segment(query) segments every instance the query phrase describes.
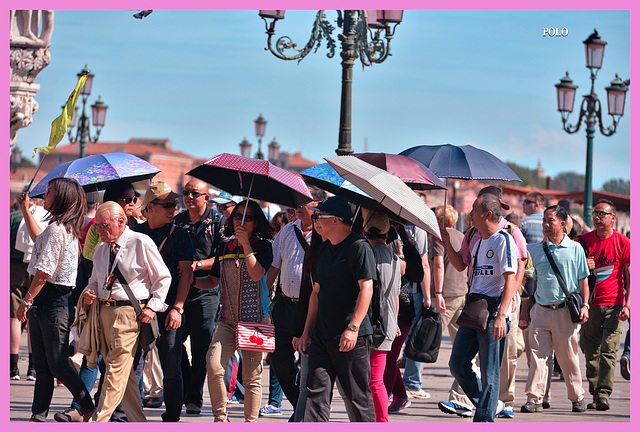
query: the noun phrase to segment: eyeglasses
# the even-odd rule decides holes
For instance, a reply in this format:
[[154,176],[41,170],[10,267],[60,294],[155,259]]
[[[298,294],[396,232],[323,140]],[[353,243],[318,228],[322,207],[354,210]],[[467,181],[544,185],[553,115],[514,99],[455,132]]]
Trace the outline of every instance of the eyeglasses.
[[174,209],[177,207],[177,203],[175,202],[164,203],[160,203],[155,201],[152,201],[149,203],[160,206],[165,209]]
[[[244,221],[247,222],[253,222],[254,220],[254,216],[247,214],[245,215],[244,216]],[[233,216],[233,220],[237,220],[242,221],[243,217],[243,214],[239,213],[235,213]]]
[[601,219],[608,215],[614,215],[617,213],[613,212],[597,211],[593,211],[592,214],[595,217],[597,217]]
[[337,216],[331,215],[326,215],[315,213],[311,215],[311,219],[314,221],[316,221],[320,219],[324,219],[336,217]]
[[183,190],[182,194],[186,197],[192,196],[194,199],[206,194],[207,193],[195,192],[196,191]]
[[92,224],[97,228],[95,229],[105,229],[109,227],[110,223],[96,223]]
[[292,215],[296,213],[296,209],[292,208],[290,208],[286,210],[286,212],[288,215]]
[[532,204],[536,202],[537,201],[533,201],[531,200],[525,199],[523,202],[523,204]]
[[135,204],[136,204],[138,200],[139,199],[135,196],[132,197],[131,196],[124,198],[120,198],[119,202],[120,201],[121,201],[128,205],[132,203]]

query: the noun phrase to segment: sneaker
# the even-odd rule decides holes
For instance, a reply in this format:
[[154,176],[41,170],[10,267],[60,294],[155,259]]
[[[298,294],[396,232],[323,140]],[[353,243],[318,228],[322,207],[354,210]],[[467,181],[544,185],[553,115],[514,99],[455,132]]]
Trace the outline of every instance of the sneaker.
[[271,405],[265,405],[264,407],[260,408],[259,412],[259,416],[263,416],[267,417],[274,416],[282,416],[282,408],[280,407],[275,407]]
[[234,395],[233,394],[232,398],[227,400],[227,403],[230,404],[239,404],[244,403],[244,399],[239,399]]
[[15,369],[10,371],[10,380],[20,380],[19,370],[17,368]]
[[188,403],[186,406],[186,413],[188,414],[192,414],[199,415],[201,412],[201,408],[199,407],[194,403]]
[[83,415],[74,407],[69,407],[64,411],[60,413],[54,413],[54,419],[58,422],[83,422]]
[[388,412],[391,413],[396,413],[405,408],[410,407],[411,403],[408,397],[407,398],[401,399],[396,399],[388,408]]
[[498,416],[498,414],[505,410],[505,405],[503,401],[500,400],[499,399],[496,408],[496,410],[494,418]]
[[497,417],[499,418],[503,418],[514,419],[515,416],[512,408],[510,407],[505,407],[505,408],[497,413]]
[[442,401],[438,403],[438,408],[443,412],[449,414],[454,414],[459,416],[468,418],[473,416],[473,413],[471,409],[465,407],[452,402]]
[[414,390],[406,389],[406,392],[409,398],[426,399],[428,399],[432,396],[427,392],[426,392],[422,389]]
[[524,413],[531,413],[542,412],[543,409],[541,404],[537,404],[532,402],[527,402],[526,404],[521,407],[521,412]]
[[34,369],[29,369],[27,373],[27,378],[26,376],[27,381],[36,381],[36,373]]
[[572,402],[572,412],[585,412],[586,410],[586,406],[584,402],[584,400],[581,400],[577,402]]
[[620,372],[622,376],[625,380],[630,380],[630,357],[626,355],[623,355],[620,359]]

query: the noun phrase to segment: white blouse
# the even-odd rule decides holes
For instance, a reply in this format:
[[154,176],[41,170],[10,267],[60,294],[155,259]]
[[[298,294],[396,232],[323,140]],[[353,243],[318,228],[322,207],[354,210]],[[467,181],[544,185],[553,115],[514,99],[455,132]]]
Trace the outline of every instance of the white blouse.
[[31,260],[27,269],[28,273],[34,276],[38,269],[50,276],[48,281],[52,283],[67,286],[75,286],[76,282],[79,251],[79,241],[61,225],[57,223],[51,223],[48,227],[37,236],[33,249]]

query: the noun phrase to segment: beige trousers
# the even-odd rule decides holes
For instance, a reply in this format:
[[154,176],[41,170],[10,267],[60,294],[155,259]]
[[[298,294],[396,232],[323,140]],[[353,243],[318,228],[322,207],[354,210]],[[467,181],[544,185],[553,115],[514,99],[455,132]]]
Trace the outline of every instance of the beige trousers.
[[515,381],[516,369],[518,357],[517,353],[518,339],[518,324],[521,300],[519,295],[516,294],[512,304],[512,312],[510,318],[510,329],[506,336],[506,342],[505,351],[502,362],[500,372],[500,386],[499,399],[504,402],[506,407],[513,408],[515,400]]
[[163,398],[163,375],[157,347],[155,347],[146,353],[143,374],[143,388],[144,398]]
[[[227,323],[220,321],[217,325],[207,353],[207,378],[213,414],[215,422],[225,422],[227,418],[226,406],[227,402],[227,393],[224,381],[224,374],[230,358],[236,349],[235,327]],[[262,352],[256,351],[242,350],[242,377],[245,390],[244,407],[245,422],[256,422],[258,418],[261,400],[261,377],[263,368],[262,363]]]
[[570,314],[567,307],[554,310],[545,308],[537,304],[531,309],[531,323],[529,327],[529,342],[531,349],[531,363],[525,389],[528,402],[541,404],[545,391],[549,373],[548,360],[554,353],[563,373],[568,393],[568,397],[571,402],[577,402],[583,399],[585,393],[583,388],[579,360],[579,348],[578,343],[580,326],[571,322]]
[[116,407],[121,403],[129,422],[147,422],[142,408],[140,392],[133,368],[134,357],[137,346],[141,323],[137,320],[135,311],[132,306],[111,307],[103,306],[100,309],[101,347],[107,347],[106,352],[102,352],[106,367],[105,376],[98,406],[93,418],[97,422],[108,422]]

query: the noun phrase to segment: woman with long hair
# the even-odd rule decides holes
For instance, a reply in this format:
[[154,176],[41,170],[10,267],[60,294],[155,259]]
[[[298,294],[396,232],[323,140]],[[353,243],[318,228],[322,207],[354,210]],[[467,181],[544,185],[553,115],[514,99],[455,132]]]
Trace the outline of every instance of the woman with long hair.
[[[82,235],[86,210],[86,197],[77,180],[62,178],[51,180],[44,197],[44,208],[50,212],[50,225],[36,237],[31,260],[27,270],[33,279],[21,305],[17,312],[18,319],[23,322],[29,318],[30,339],[37,378],[34,389],[31,422],[45,422],[52,398],[56,378],[65,385],[80,403],[79,416],[86,422],[96,410],[89,393],[80,377],[73,371],[68,362],[69,330],[71,322],[69,302],[76,281],[79,253],[79,240]],[[21,198],[22,207],[28,209],[28,198],[25,193]],[[33,217],[28,210],[24,213],[27,224],[31,225]]]
[[[271,242],[272,228],[258,204],[254,201],[246,200],[236,206],[225,224],[224,235],[230,239],[219,246],[214,263],[211,269],[208,279],[196,279],[196,287],[202,289],[211,289],[219,284],[220,288],[221,317],[215,330],[207,355],[208,384],[214,418],[217,423],[227,421],[226,403],[227,399],[224,375],[227,364],[236,347],[236,327],[238,322],[259,322],[264,323],[269,321],[269,305],[268,288],[266,284],[266,271],[271,265],[273,257]],[[261,399],[262,351],[242,350],[243,362],[242,373],[245,390],[244,408],[245,422],[255,422],[258,418]]]

